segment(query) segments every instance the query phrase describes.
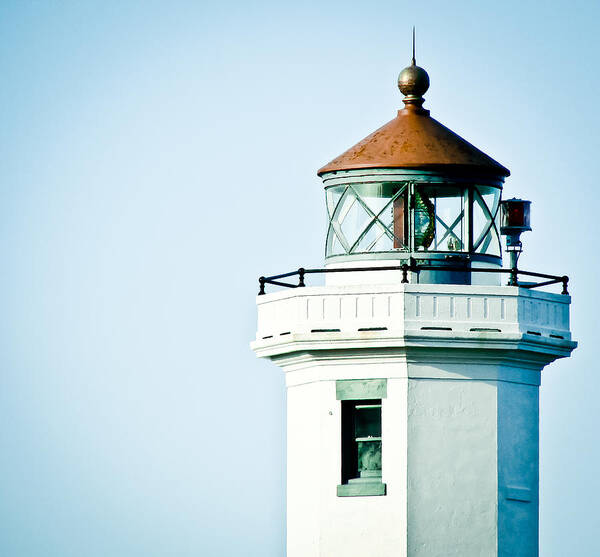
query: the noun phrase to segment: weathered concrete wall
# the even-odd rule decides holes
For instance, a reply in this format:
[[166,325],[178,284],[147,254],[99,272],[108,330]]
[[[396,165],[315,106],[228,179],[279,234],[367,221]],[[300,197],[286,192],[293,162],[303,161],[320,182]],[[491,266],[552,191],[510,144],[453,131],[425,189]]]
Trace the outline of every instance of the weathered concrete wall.
[[537,385],[531,385],[506,382],[499,382],[498,387],[498,481],[499,493],[498,497],[499,513],[498,526],[499,530],[498,555],[502,557],[534,557],[538,556],[539,466],[539,390]]
[[496,413],[496,387],[495,382],[447,379],[408,379],[408,553],[409,557],[489,556],[496,555],[497,526]]

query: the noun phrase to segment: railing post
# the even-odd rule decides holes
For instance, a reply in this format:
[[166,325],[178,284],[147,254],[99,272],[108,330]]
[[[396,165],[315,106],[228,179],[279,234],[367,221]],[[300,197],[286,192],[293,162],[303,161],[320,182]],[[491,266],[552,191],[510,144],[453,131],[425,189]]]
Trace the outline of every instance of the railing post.
[[259,279],[259,291],[258,295],[264,295],[265,293],[265,277],[263,276],[262,275]]
[[511,270],[510,277],[508,285],[511,286],[518,286],[518,271],[517,266],[520,253],[517,249],[512,249],[508,252],[510,256],[510,264]]
[[298,287],[304,287],[305,285],[304,279],[305,273],[305,269],[303,268],[299,268],[298,271],[299,278]]
[[569,294],[568,289],[568,276],[563,276],[562,279],[563,288],[562,293],[563,295],[567,295]]
[[408,283],[408,272],[409,266],[405,263],[401,265],[402,273],[402,283]]

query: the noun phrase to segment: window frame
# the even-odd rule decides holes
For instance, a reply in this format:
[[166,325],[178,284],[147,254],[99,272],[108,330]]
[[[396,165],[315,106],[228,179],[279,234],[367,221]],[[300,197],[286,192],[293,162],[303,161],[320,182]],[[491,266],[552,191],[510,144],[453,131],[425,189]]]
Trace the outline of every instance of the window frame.
[[[359,379],[355,380],[336,380],[336,397],[340,402],[340,432],[341,482],[337,487],[337,497],[367,496],[386,496],[387,486],[382,480],[383,476],[383,465],[379,474],[361,476],[358,442],[381,442],[380,455],[383,455],[383,402],[387,395],[387,379]],[[370,436],[366,438],[356,438],[356,424],[357,412],[374,407],[379,408],[379,436]]]

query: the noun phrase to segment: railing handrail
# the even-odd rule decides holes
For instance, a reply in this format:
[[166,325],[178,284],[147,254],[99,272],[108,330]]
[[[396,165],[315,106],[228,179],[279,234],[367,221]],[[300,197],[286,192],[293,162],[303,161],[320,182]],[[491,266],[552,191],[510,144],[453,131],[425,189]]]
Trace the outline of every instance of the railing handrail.
[[[324,268],[310,269],[300,268],[294,271],[267,277],[261,276],[259,280],[259,295],[265,295],[265,285],[268,284],[290,288],[305,287],[305,274],[318,274],[352,272],[393,271],[402,271],[402,283],[408,283],[408,272],[415,273],[428,270],[457,271],[461,272],[482,273],[493,273],[510,274],[508,285],[529,289],[561,283],[563,287],[561,294],[568,295],[568,276],[564,275],[560,276],[521,270],[515,267],[510,269],[500,268],[472,268],[456,265],[440,265],[424,264],[420,265],[413,261],[393,266],[347,267],[341,268]],[[548,279],[542,282],[531,284],[518,284],[518,274],[531,277]],[[298,284],[293,284],[286,282],[282,282],[278,279],[286,278],[298,275]]]

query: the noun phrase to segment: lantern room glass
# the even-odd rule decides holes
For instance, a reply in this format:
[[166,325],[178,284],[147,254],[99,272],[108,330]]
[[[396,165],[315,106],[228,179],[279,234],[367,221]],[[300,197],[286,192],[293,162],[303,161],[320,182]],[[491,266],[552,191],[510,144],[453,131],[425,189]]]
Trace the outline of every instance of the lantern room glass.
[[497,257],[501,257],[501,246],[499,232],[499,221],[500,189],[488,186],[478,186],[472,189],[473,234],[472,239],[473,251],[479,254],[492,255]]
[[414,190],[413,213],[414,251],[434,251],[463,252],[468,250],[468,244],[465,207],[468,206],[468,191],[465,187],[442,184],[438,185],[417,185]]
[[376,252],[384,252],[409,249],[406,241],[408,234],[405,218],[405,201],[407,194],[407,184],[399,182],[395,183],[370,183],[333,186],[326,190],[326,195],[329,220],[329,228],[326,246],[326,256]]
[[500,188],[493,186],[449,183],[387,182],[337,184],[326,189],[326,196],[329,224],[326,245],[326,257],[381,253],[413,253],[416,258],[421,253],[469,253],[500,257],[499,216]]

